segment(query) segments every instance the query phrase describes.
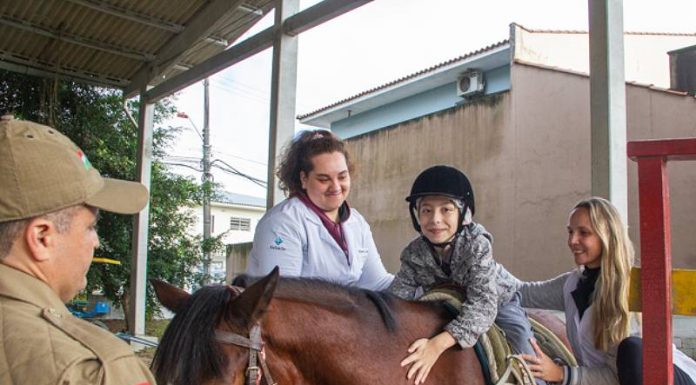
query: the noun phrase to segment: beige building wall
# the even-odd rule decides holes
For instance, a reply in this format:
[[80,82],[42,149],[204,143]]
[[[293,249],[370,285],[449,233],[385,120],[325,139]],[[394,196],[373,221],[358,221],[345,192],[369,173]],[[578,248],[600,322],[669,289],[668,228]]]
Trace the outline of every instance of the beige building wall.
[[[559,68],[589,73],[589,34],[585,31],[549,31],[529,30],[519,25],[512,23],[511,28],[511,37],[514,41],[514,59]],[[670,85],[670,72],[669,57],[667,52],[696,44],[696,34],[658,33],[624,32],[624,54],[625,80],[655,85],[667,89]]]
[[[358,166],[358,174],[354,180],[350,201],[370,222],[374,237],[388,270],[397,271],[400,251],[415,236],[404,200],[416,175],[424,168],[439,163],[451,164],[463,170],[469,177],[474,187],[476,200],[476,221],[484,225],[495,237],[493,247],[495,258],[522,279],[541,279],[550,277],[574,267],[566,245],[566,226],[568,211],[578,200],[590,194],[589,79],[585,76],[551,70],[534,66],[515,64],[512,68],[512,90],[449,110],[349,139],[349,149]],[[649,88],[629,85],[627,91],[629,139],[696,136],[696,99]],[[696,268],[696,177],[696,161],[670,165],[672,197],[674,266]],[[638,247],[636,175],[634,162],[629,160],[629,222],[632,238]]]

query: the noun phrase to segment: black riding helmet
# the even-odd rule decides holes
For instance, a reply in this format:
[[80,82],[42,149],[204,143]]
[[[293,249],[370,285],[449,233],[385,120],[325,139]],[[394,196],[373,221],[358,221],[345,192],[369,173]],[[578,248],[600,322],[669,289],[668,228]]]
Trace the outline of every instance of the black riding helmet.
[[460,221],[458,226],[457,233],[461,231],[463,227],[464,214],[466,211],[466,207],[470,209],[472,216],[475,211],[474,194],[469,180],[464,173],[453,167],[445,165],[436,165],[421,172],[415,180],[412,187],[410,194],[406,199],[409,203],[409,210],[414,227],[417,232],[421,233],[421,228],[419,224],[416,209],[416,202],[420,197],[437,195],[450,197],[462,201],[464,205],[460,212]]

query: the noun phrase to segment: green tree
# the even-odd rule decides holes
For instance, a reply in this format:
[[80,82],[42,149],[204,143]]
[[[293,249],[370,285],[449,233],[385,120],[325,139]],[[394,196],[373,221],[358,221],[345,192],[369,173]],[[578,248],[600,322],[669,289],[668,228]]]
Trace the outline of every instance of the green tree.
[[[121,91],[68,81],[39,78],[0,70],[0,112],[13,113],[19,118],[35,121],[53,126],[71,138],[87,155],[92,163],[105,177],[135,180],[137,141],[137,129],[124,111]],[[156,104],[150,200],[150,220],[148,254],[148,276],[163,279],[180,286],[196,284],[202,278],[195,273],[202,260],[202,243],[200,237],[190,235],[187,231],[194,221],[193,215],[183,208],[201,203],[202,189],[193,179],[171,173],[161,161],[178,131],[177,127],[163,127],[161,123],[176,111],[170,99]],[[122,265],[93,264],[88,274],[88,290],[101,289],[109,299],[127,308],[132,252],[133,217],[101,212],[99,226],[101,247],[96,251],[97,256],[118,260]],[[148,289],[147,304],[148,314],[158,310],[152,293]],[[129,111],[138,111],[137,102],[129,101]],[[216,239],[211,247],[218,247]]]

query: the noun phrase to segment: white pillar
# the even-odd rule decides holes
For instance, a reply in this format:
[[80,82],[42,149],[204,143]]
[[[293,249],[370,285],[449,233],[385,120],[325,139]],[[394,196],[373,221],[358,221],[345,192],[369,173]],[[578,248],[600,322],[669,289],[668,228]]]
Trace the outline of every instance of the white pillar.
[[591,133],[592,163],[592,194],[610,199],[617,208],[624,222],[627,223],[627,193],[626,112],[623,32],[623,0],[588,0],[589,14]]
[[[142,211],[135,216],[132,249],[131,279],[129,293],[129,310],[128,315],[129,331],[133,336],[144,335],[145,331],[145,321],[147,261],[149,218],[149,202]],[[144,185],[151,191],[151,173],[154,113],[154,105],[146,102],[144,96],[144,89],[141,93],[138,126],[139,134],[138,138],[137,169],[137,180]]]
[[278,187],[274,172],[283,146],[294,136],[296,108],[295,102],[296,94],[298,37],[284,34],[281,27],[287,18],[297,13],[299,9],[299,0],[277,0],[275,11],[275,24],[278,30],[273,47],[270,124],[269,137],[269,149],[267,187],[267,207],[271,207],[284,199],[284,195]]

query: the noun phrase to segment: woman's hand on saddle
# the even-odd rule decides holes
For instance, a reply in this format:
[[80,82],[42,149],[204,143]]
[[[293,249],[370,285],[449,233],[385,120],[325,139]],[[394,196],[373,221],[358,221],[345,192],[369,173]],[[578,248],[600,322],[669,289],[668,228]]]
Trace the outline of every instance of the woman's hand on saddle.
[[402,367],[410,365],[407,375],[409,380],[415,376],[415,385],[424,383],[431,369],[439,357],[445,350],[454,345],[456,341],[449,333],[445,331],[430,339],[426,338],[422,338],[415,341],[408,349],[409,356],[400,363]]
[[537,355],[522,354],[521,357],[526,361],[529,368],[534,376],[548,382],[557,382],[559,383],[563,381],[564,373],[563,367],[560,366],[547,356],[539,347],[537,343],[534,339],[530,339],[530,342],[536,354]]

